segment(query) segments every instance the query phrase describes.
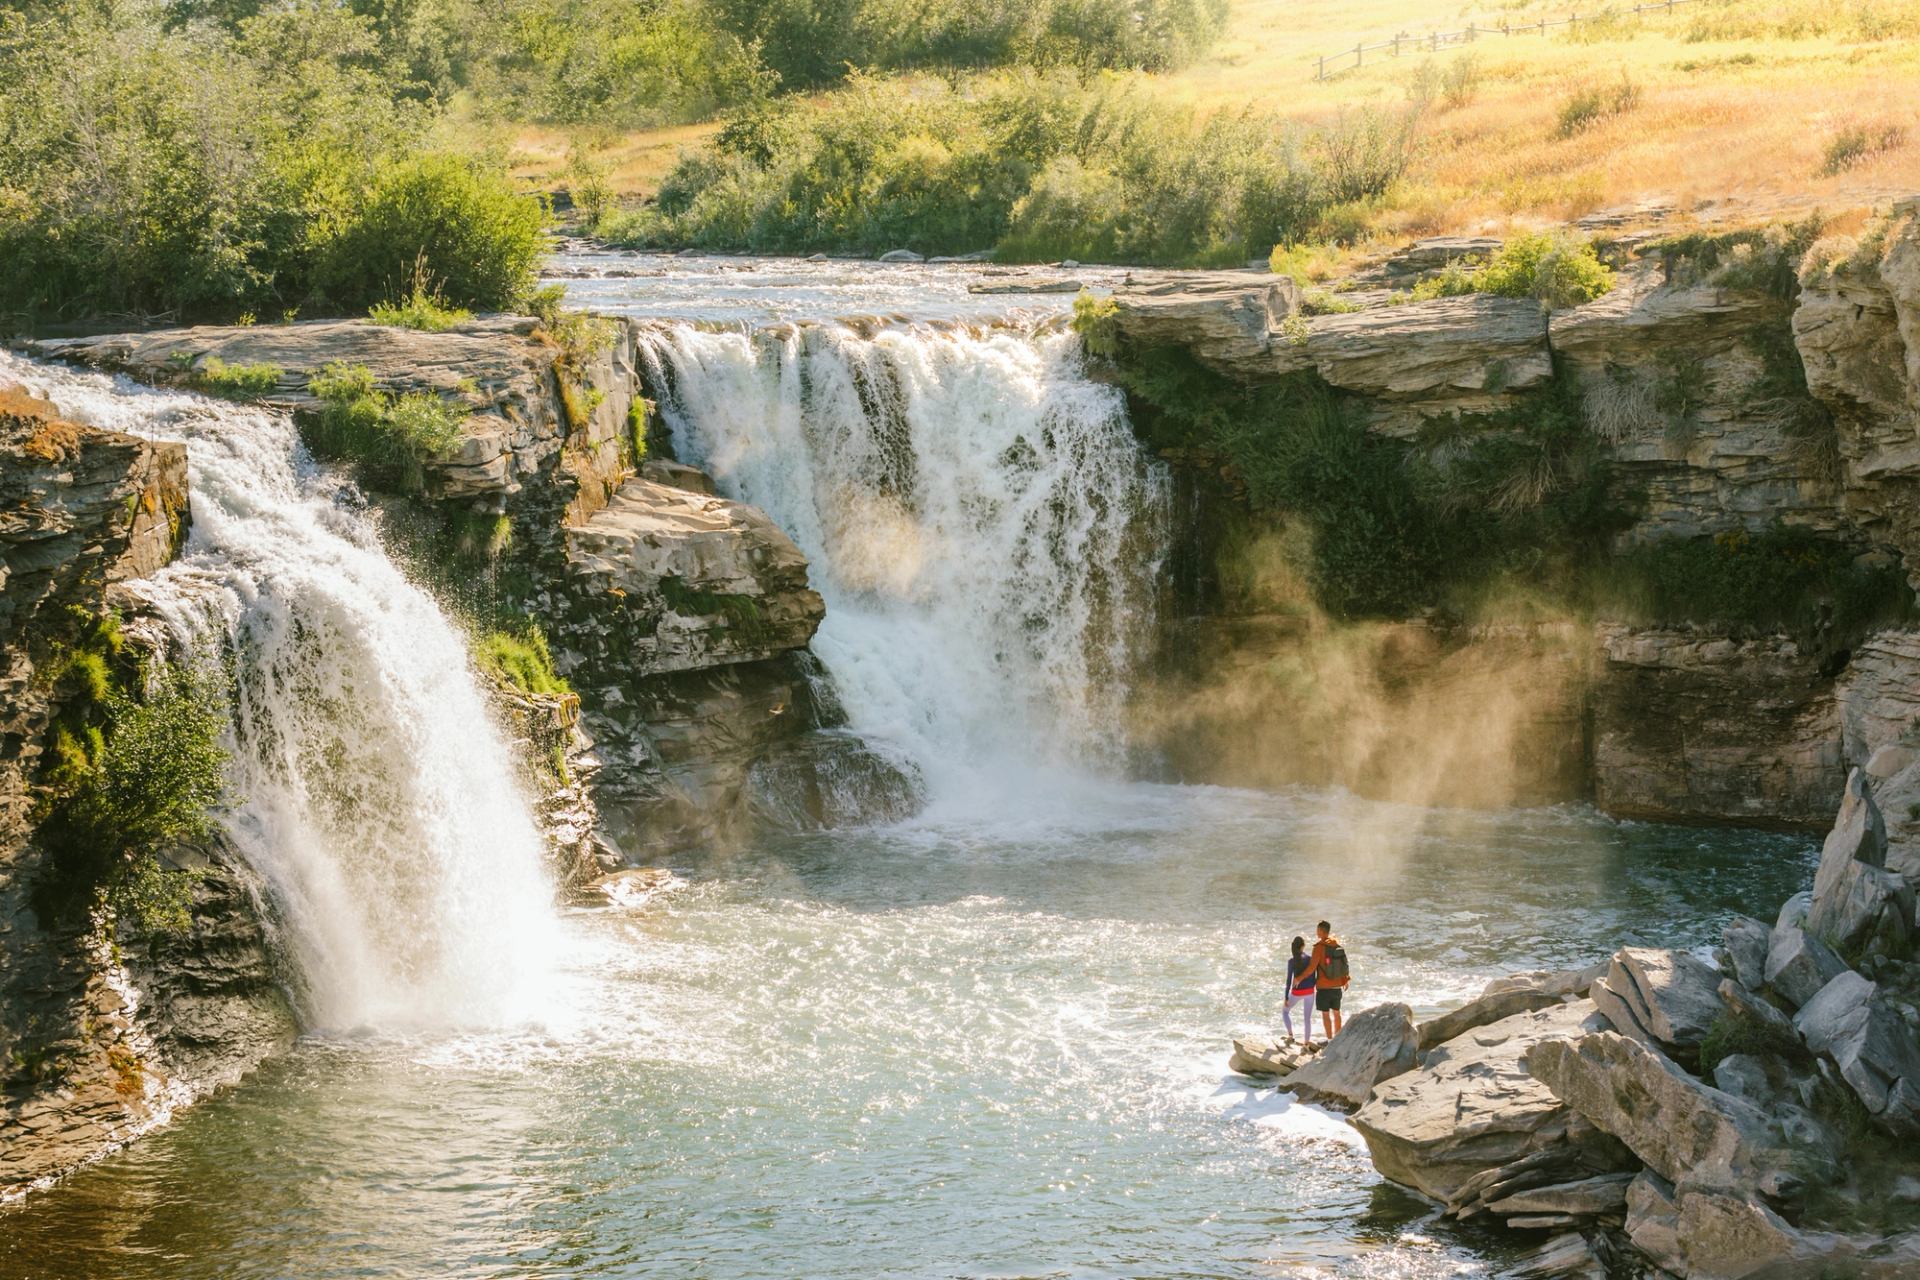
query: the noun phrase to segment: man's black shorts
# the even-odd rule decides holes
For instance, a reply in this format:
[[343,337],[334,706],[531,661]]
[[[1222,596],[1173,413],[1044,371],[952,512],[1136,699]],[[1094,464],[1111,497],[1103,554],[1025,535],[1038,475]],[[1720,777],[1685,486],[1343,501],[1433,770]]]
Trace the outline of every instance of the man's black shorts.
[[1316,997],[1316,1008],[1320,1010],[1340,1010],[1345,988],[1336,988],[1323,986],[1318,989]]

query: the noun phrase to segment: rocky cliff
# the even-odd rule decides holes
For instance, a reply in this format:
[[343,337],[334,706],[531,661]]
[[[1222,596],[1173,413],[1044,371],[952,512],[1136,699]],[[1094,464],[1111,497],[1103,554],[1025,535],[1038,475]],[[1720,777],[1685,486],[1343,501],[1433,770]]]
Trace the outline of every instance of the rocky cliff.
[[[1613,287],[1595,301],[1550,312],[1530,300],[1473,295],[1417,301],[1364,285],[1415,282],[1447,257],[1415,245],[1342,292],[1307,294],[1289,281],[1233,273],[1117,289],[1111,323],[1125,359],[1175,347],[1249,391],[1305,376],[1360,414],[1368,430],[1428,457],[1500,436],[1523,441],[1532,416],[1573,404],[1584,440],[1566,453],[1539,452],[1542,483],[1560,483],[1578,467],[1603,466],[1620,519],[1613,552],[1794,527],[1855,550],[1864,563],[1897,563],[1920,584],[1920,524],[1912,515],[1920,471],[1920,201],[1906,201],[1856,237],[1812,245],[1781,229],[1637,237],[1605,248],[1615,267]],[[1281,544],[1313,536],[1283,521],[1276,535],[1248,534],[1246,478],[1231,460],[1183,447],[1166,450],[1187,500],[1173,562],[1180,620],[1168,633],[1166,667],[1142,699],[1147,733],[1177,777],[1249,781],[1247,760],[1208,747],[1242,738],[1257,724],[1271,737],[1328,742],[1322,778],[1396,795],[1430,758],[1452,760],[1466,740],[1499,758],[1462,771],[1463,794],[1590,796],[1612,813],[1660,819],[1819,824],[1837,801],[1846,772],[1915,723],[1902,691],[1920,675],[1910,635],[1849,635],[1825,604],[1795,633],[1646,619],[1579,618],[1563,664],[1520,663],[1477,629],[1435,617],[1411,623],[1422,644],[1380,647],[1378,626],[1329,627],[1298,592],[1231,591],[1219,586],[1227,559],[1245,560],[1250,536]],[[1463,695],[1446,716],[1427,672],[1442,670]],[[1505,670],[1538,696],[1498,697]],[[1467,500],[1508,504],[1512,490],[1494,489]],[[1395,738],[1374,730],[1383,717],[1401,726]]]
[[220,848],[175,849],[166,874],[193,873],[190,924],[178,933],[143,930],[137,922],[50,907],[47,886],[66,875],[60,855],[34,840],[48,738],[66,692],[48,676],[66,645],[114,599],[117,585],[157,569],[174,557],[189,511],[184,448],[61,421],[51,406],[0,386],[0,678],[6,711],[0,730],[0,1200],[126,1142],[218,1082],[230,1080],[291,1039],[294,1024],[274,977],[250,876]]

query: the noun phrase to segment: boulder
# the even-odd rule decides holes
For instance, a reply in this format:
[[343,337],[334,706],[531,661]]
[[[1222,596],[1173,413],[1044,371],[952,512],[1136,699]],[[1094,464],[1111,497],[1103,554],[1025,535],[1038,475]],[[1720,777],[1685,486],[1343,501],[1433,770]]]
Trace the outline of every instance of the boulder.
[[1902,877],[1886,870],[1888,842],[1885,824],[1861,769],[1851,772],[1837,820],[1825,842],[1807,916],[1806,930],[1841,951],[1895,954],[1904,950],[1911,932],[1915,893]]
[[634,909],[647,905],[655,898],[684,886],[686,882],[666,868],[648,867],[626,869],[602,876],[580,886],[572,896],[576,904],[584,906],[608,906],[624,909]]
[[899,248],[880,254],[878,261],[884,263],[919,263],[925,261],[925,257],[917,252],[903,248]]
[[1845,963],[1828,946],[1796,924],[1780,924],[1770,934],[1768,956],[1764,974],[1767,986],[1796,1008],[1803,1005],[1828,983],[1841,974],[1849,971]]
[[1228,1070],[1243,1075],[1285,1078],[1291,1076],[1299,1067],[1312,1060],[1313,1052],[1298,1044],[1285,1044],[1265,1038],[1248,1037],[1234,1039]]
[[1601,1012],[1622,1032],[1671,1054],[1691,1059],[1723,1007],[1718,991],[1720,974],[1685,951],[1625,947],[1614,956],[1605,979],[1593,987],[1590,994]]
[[[1683,1267],[1676,1270],[1694,1280],[1739,1280],[1760,1275],[1820,1275],[1823,1261],[1852,1253],[1845,1238],[1797,1230],[1759,1200],[1718,1189],[1678,1189],[1676,1221]],[[1655,1259],[1675,1271],[1668,1259]]]
[[1728,923],[1721,934],[1725,961],[1723,965],[1743,987],[1758,991],[1765,983],[1765,968],[1771,931],[1764,922],[1743,915]]
[[1532,1075],[1576,1111],[1626,1145],[1640,1160],[1669,1180],[1697,1186],[1751,1188],[1784,1163],[1784,1155],[1771,1140],[1765,1117],[1750,1105],[1694,1079],[1663,1054],[1623,1035],[1600,1031],[1578,1040],[1545,1040],[1529,1049],[1523,1062]]
[[1480,997],[1454,1010],[1419,1024],[1416,1029],[1417,1047],[1423,1052],[1472,1030],[1517,1015],[1552,1007],[1566,1002],[1566,996],[1537,987],[1512,986]]
[[1795,1172],[1830,1186],[1844,1181],[1844,1171],[1836,1166],[1835,1155],[1845,1151],[1845,1144],[1807,1106],[1815,1091],[1815,1082],[1803,1069],[1776,1058],[1743,1053],[1726,1056],[1715,1065],[1712,1078],[1716,1088],[1747,1103],[1766,1117],[1773,1128],[1796,1155]]
[[1879,997],[1874,984],[1850,970],[1833,979],[1800,1010],[1794,1022],[1810,1049],[1831,1059],[1843,1078],[1879,1124],[1893,1132],[1920,1136],[1920,1046],[1911,1027],[1889,1003]]
[[1351,1018],[1313,1061],[1299,1068],[1288,1079],[1288,1088],[1309,1100],[1357,1108],[1366,1102],[1375,1085],[1413,1069],[1416,1064],[1416,1037],[1410,1007],[1399,1002],[1377,1006]]
[[1565,1181],[1564,1165],[1575,1160],[1577,1139],[1593,1139],[1590,1173],[1607,1170],[1615,1153],[1611,1143],[1583,1126],[1572,1129],[1573,1118],[1559,1098],[1527,1072],[1521,1059],[1529,1048],[1549,1038],[1579,1038],[1607,1025],[1589,1000],[1513,1016],[1470,1031],[1429,1051],[1418,1069],[1379,1084],[1353,1119],[1382,1175],[1446,1202],[1487,1189],[1489,1182],[1469,1189],[1470,1183],[1493,1170],[1511,1170],[1516,1163],[1543,1154],[1554,1166],[1545,1181]]

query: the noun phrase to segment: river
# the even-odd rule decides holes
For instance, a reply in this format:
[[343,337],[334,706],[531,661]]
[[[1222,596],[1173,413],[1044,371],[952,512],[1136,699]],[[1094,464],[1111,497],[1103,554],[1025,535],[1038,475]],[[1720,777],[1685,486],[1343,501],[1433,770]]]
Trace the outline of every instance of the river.
[[[933,442],[965,437],[951,464],[972,478],[937,529],[918,480],[912,581],[856,573],[847,528],[800,529],[852,481],[833,467],[857,423],[728,452],[730,417],[698,402],[680,371],[668,412],[677,447],[712,466],[724,489],[766,503],[808,550],[830,611],[821,650],[854,724],[926,778],[931,802],[918,818],[878,829],[765,837],[743,851],[687,850],[673,860],[686,885],[645,909],[564,912],[543,944],[538,1010],[490,1019],[378,1019],[308,1034],[295,1050],[140,1144],[0,1213],[0,1275],[28,1277],[568,1277],[753,1278],[1432,1277],[1488,1274],[1510,1245],[1440,1223],[1425,1203],[1380,1181],[1345,1121],[1224,1072],[1230,1035],[1276,1028],[1285,941],[1331,918],[1353,957],[1353,1008],[1393,998],[1436,1012],[1509,970],[1587,963],[1624,943],[1705,946],[1734,912],[1766,912],[1809,879],[1816,848],[1802,837],[1618,823],[1576,807],[1494,814],[1380,804],[1333,792],[1256,793],[1128,781],[1109,743],[1111,706],[1060,691],[1124,674],[1126,592],[1032,564],[1036,544],[1088,572],[1141,539],[1153,516],[1153,472],[1106,431],[1118,401],[1075,380],[1052,325],[1070,298],[969,294],[985,269],[577,257],[562,260],[578,302],[684,321],[657,354],[736,362],[746,400],[779,410],[783,371],[814,390],[789,403],[815,428],[824,349],[839,368],[880,359],[899,394],[889,416],[924,474]],[[855,347],[886,337],[868,322],[796,356],[784,324],[857,313],[966,337],[993,359],[994,326],[1015,328],[1037,355],[1000,351],[1008,392],[975,415],[933,403],[954,370],[927,354]],[[998,590],[1087,603],[1068,633],[989,608]],[[1046,498],[1062,484],[1093,484],[1133,515],[1088,524]],[[1048,439],[1037,460],[983,448],[1004,430]],[[990,554],[943,566],[942,548],[985,532]],[[768,489],[804,460],[818,483]],[[992,686],[954,697],[953,672]]]

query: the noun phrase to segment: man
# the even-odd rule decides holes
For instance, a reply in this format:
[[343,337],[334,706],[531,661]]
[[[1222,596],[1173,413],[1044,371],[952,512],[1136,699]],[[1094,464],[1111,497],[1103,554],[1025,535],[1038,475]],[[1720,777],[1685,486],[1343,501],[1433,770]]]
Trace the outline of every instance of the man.
[[1339,1033],[1343,1025],[1341,1008],[1344,992],[1349,982],[1347,957],[1341,942],[1331,934],[1329,921],[1321,920],[1316,927],[1317,939],[1311,954],[1312,971],[1317,975],[1316,1003],[1322,1017],[1325,1038],[1329,1040]]

